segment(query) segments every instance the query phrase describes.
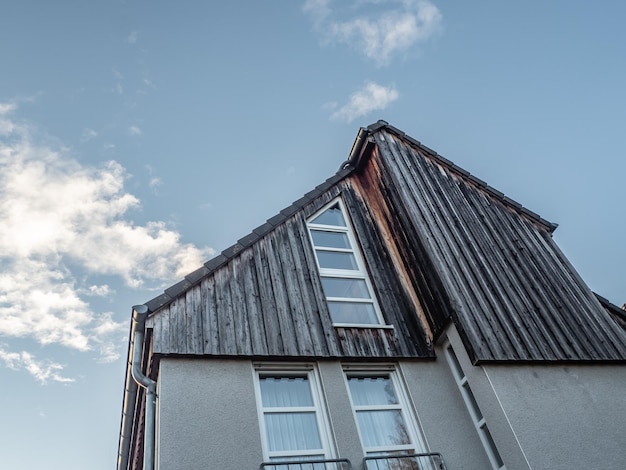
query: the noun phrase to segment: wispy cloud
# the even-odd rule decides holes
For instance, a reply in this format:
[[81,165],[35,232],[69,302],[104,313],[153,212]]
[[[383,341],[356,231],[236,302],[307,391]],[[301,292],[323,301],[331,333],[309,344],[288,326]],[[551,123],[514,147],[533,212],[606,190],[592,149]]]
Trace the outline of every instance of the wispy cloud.
[[[331,8],[331,0],[307,0],[302,10],[311,17],[317,31],[321,36],[324,43],[342,43],[353,47],[380,66],[389,64],[393,58],[410,50],[434,35],[441,27],[442,15],[436,6],[427,0],[387,0],[351,2],[349,7],[341,10]],[[360,10],[367,10],[367,13],[360,14]]]
[[8,114],[16,109],[16,104],[12,103],[0,103],[0,115]]
[[132,31],[126,38],[126,42],[127,42],[130,44],[134,44],[137,42],[138,36],[138,32],[136,31]]
[[[139,225],[130,220],[129,212],[139,207],[139,200],[123,188],[128,174],[119,163],[110,160],[99,167],[85,166],[70,157],[67,149],[53,147],[40,138],[27,126],[12,118],[10,105],[0,106],[0,146],[0,286],[0,336],[30,338],[42,344],[57,344],[79,351],[95,351],[103,361],[116,359],[120,331],[125,330],[126,322],[117,323],[111,314],[93,311],[88,301],[89,297],[108,294],[108,286],[90,283],[90,276],[105,275],[117,277],[131,288],[151,287],[176,279],[198,267],[202,261],[212,254],[212,250],[182,243],[179,234],[161,220]],[[21,359],[5,354],[5,364],[10,356],[14,367],[26,368],[32,356],[20,354]],[[37,372],[53,380],[57,365],[51,363]]]
[[104,297],[113,294],[114,292],[107,283],[102,285],[92,285],[80,292],[83,293],[83,291],[86,295],[93,296]]
[[84,143],[98,136],[98,132],[94,130],[89,128],[85,128],[82,133],[81,139]]
[[74,382],[74,379],[62,376],[60,373],[65,367],[55,362],[37,360],[33,355],[25,351],[17,352],[10,352],[0,345],[0,362],[4,363],[5,367],[15,370],[24,370],[31,374],[36,380],[43,384],[49,381],[59,382],[63,383]]
[[128,131],[131,136],[137,136],[142,135],[143,132],[141,128],[135,125],[129,127]]
[[331,114],[331,119],[336,120],[344,121],[349,123],[358,118],[364,116],[373,111],[383,110],[400,96],[394,86],[386,87],[373,82],[366,82],[364,86],[352,94],[346,104]]
[[149,186],[156,194],[156,189],[163,184],[163,182],[161,178],[155,175],[155,168],[150,165],[146,165],[144,166],[148,172],[149,176]]
[[115,79],[115,82],[113,87],[111,91],[119,95],[123,95],[124,93],[124,89],[123,82],[124,78],[122,74],[122,73],[115,69],[114,68],[112,72]]

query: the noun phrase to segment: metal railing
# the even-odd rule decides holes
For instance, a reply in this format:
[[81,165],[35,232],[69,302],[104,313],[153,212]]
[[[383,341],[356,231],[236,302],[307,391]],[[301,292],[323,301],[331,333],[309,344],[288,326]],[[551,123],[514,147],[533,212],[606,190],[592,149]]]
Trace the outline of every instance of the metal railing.
[[402,454],[378,456],[371,456],[363,458],[363,464],[364,470],[447,470],[444,459],[440,453],[419,453],[415,454]]
[[281,462],[263,462],[258,469],[262,470],[264,469],[271,470],[352,470],[351,462],[347,459],[305,459],[303,460],[293,460]]

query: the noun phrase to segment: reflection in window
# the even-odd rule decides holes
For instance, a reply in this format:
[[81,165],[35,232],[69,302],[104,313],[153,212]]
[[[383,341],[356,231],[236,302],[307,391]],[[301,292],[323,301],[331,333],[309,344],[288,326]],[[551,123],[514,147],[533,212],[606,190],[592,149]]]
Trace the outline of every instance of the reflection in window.
[[372,374],[347,372],[347,382],[353,409],[356,419],[362,444],[367,455],[411,454],[417,452],[422,452],[423,448],[419,439],[416,425],[412,419],[404,393],[400,388],[393,372]]
[[357,243],[348,222],[341,200],[336,200],[309,220],[308,226],[331,318],[335,325],[345,324],[352,325],[381,325],[381,318],[376,300],[372,294],[372,289],[364,265],[357,248]]

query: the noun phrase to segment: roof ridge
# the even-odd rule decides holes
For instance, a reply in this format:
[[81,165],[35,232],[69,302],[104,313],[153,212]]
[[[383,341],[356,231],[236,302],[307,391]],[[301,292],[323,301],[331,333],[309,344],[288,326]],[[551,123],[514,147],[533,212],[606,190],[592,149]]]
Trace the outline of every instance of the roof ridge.
[[187,275],[180,281],[165,289],[163,293],[145,303],[151,313],[168,304],[192,287],[198,284],[205,278],[235,257],[242,251],[272,231],[286,220],[323,193],[350,174],[358,167],[363,153],[367,153],[373,142],[369,137],[382,130],[390,132],[426,153],[428,157],[435,160],[474,185],[487,192],[492,196],[522,215],[528,217],[546,227],[551,234],[559,225],[549,222],[489,185],[396,127],[383,120],[379,120],[369,126],[360,128],[348,158],[340,167],[336,173],[294,202],[280,211],[275,215],[214,257],[205,262],[201,267]]
[[423,151],[431,158],[445,166],[453,172],[475,185],[517,212],[528,217],[538,223],[546,227],[551,234],[558,228],[558,224],[549,221],[524,206],[469,172],[425,145],[416,139],[408,135],[403,131],[389,124],[385,120],[380,120],[366,128],[362,128],[371,135],[382,130],[386,130],[406,141]]

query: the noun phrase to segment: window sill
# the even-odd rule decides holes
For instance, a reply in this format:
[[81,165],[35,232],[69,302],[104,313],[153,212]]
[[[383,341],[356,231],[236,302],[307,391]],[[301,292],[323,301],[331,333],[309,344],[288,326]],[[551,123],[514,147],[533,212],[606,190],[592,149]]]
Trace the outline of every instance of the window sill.
[[372,324],[361,324],[339,323],[333,323],[333,327],[338,328],[349,328],[372,329],[387,329],[394,330],[394,325]]

